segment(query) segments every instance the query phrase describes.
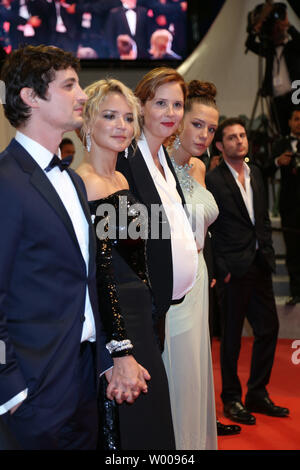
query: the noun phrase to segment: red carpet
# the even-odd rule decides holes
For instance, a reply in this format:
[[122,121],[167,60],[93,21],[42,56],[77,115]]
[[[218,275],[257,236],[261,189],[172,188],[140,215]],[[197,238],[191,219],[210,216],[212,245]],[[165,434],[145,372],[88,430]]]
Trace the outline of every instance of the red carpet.
[[[240,435],[219,437],[218,440],[219,450],[300,450],[300,364],[293,364],[292,359],[292,355],[296,350],[291,348],[294,340],[284,339],[280,339],[278,342],[274,364],[270,382],[268,386],[268,390],[270,397],[276,404],[290,408],[290,416],[286,418],[278,418],[270,417],[260,414],[254,414],[256,417],[256,425],[251,426],[241,425],[242,429]],[[221,381],[219,357],[220,342],[214,338],[212,348],[215,382],[217,416],[222,423],[227,424],[234,424],[223,416],[223,407],[220,397],[221,385]],[[243,337],[242,342],[242,347],[239,362],[239,376],[245,393],[246,385],[250,368],[250,363],[252,344],[253,338]],[[299,363],[300,355],[300,351],[297,357]]]

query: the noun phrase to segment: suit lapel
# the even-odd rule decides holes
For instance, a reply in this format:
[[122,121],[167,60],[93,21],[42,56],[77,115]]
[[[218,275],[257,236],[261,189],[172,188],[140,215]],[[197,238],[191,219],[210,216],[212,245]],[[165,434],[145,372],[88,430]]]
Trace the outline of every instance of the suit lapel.
[[183,193],[175,171],[169,156],[165,148],[164,147],[164,151],[167,163],[175,179],[176,183],[176,188],[181,198],[182,202],[182,203],[186,208],[186,203],[185,198]]
[[141,21],[142,10],[138,7],[137,6],[136,15],[136,24],[135,39],[140,37],[142,34],[142,36],[146,34],[146,30],[145,32],[144,27],[143,21]]
[[21,167],[23,171],[31,175],[30,182],[40,194],[48,203],[56,213],[63,223],[73,241],[81,252],[72,222],[59,196],[45,174],[28,152],[17,142],[13,140],[7,150],[12,153],[13,156]]
[[225,162],[223,161],[219,166],[221,172],[222,172],[225,182],[230,189],[234,197],[236,203],[238,207],[240,213],[252,224],[250,217],[239,188],[230,170]]
[[137,147],[136,151],[133,150],[132,145],[129,150],[128,158],[128,162],[133,176],[135,186],[138,192],[141,196],[142,201],[149,206],[152,204],[162,204],[159,194],[152,179],[151,175],[139,148]]
[[132,37],[129,25],[128,23],[125,9],[122,6],[122,13],[121,20],[123,23],[123,24],[127,31],[127,34],[131,37]]
[[260,207],[259,194],[259,187],[257,183],[256,178],[253,178],[252,171],[250,171],[250,183],[252,188],[253,194],[253,206],[255,219],[256,221],[256,216],[258,213]]
[[96,254],[96,244],[95,233],[93,225],[91,221],[91,217],[90,210],[88,204],[87,199],[83,193],[76,180],[74,176],[73,172],[67,169],[67,171],[73,183],[75,188],[84,213],[89,227],[89,272],[91,272],[91,266],[94,262]]

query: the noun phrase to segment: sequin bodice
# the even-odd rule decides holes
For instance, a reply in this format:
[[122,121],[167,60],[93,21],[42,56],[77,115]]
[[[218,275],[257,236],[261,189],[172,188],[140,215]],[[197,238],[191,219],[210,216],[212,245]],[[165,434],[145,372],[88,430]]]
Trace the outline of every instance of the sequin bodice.
[[205,238],[208,228],[216,219],[219,213],[218,207],[212,193],[200,184],[191,176],[189,174],[190,165],[178,166],[172,157],[172,163],[176,173],[179,182],[182,188],[185,199],[187,205],[187,209],[190,214],[190,220],[197,243],[198,249],[203,249]]
[[134,271],[143,283],[149,284],[146,263],[146,242],[148,227],[148,217],[129,190],[120,190],[105,198],[88,202],[96,234],[97,250],[96,248],[97,285],[99,302],[105,328],[110,340],[122,341],[127,338],[123,319],[122,308],[119,303],[117,291],[116,276],[113,260],[114,249],[125,260],[130,269]]

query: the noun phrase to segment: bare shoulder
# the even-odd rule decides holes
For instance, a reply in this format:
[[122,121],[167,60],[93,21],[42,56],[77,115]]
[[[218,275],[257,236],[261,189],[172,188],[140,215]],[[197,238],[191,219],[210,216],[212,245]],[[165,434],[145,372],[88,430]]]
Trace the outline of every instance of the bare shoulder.
[[122,189],[129,189],[129,185],[127,180],[123,174],[121,172],[117,171],[116,172],[116,176],[117,174],[121,187],[122,185]]
[[107,196],[106,191],[107,193],[106,185],[102,178],[94,172],[87,172],[89,171],[82,173],[77,172],[80,175],[84,182],[86,188],[88,199],[89,200],[95,200],[100,199]]
[[129,188],[128,183],[126,179],[121,172],[115,172],[115,177],[109,178],[100,175],[95,171],[91,165],[84,163],[78,167],[77,172],[82,179],[85,185],[87,193],[88,199],[90,201],[101,199],[106,197],[120,190],[127,189]]
[[193,166],[190,172],[191,176],[200,184],[205,187],[205,180],[206,168],[204,163],[199,158],[193,157],[190,160],[190,162]]

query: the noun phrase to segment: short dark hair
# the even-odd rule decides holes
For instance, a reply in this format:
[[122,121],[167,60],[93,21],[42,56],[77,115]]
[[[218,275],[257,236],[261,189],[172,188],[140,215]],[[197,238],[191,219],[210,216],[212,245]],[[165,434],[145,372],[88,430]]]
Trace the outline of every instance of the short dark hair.
[[293,117],[293,113],[296,112],[300,112],[300,106],[295,106],[291,108],[288,117],[289,115],[289,120]]
[[224,133],[224,129],[230,126],[236,125],[240,125],[246,129],[246,125],[244,120],[242,118],[238,117],[232,117],[224,120],[220,123],[217,130],[215,134],[214,142],[222,142],[223,140]]
[[66,145],[74,145],[73,141],[69,138],[63,138],[59,146],[61,150],[63,146]]
[[31,109],[23,101],[20,95],[21,89],[25,87],[32,88],[37,96],[46,100],[49,83],[55,79],[56,71],[66,69],[70,67],[77,72],[79,69],[79,60],[70,53],[56,47],[40,45],[41,46],[28,46],[22,47],[12,52],[7,58],[3,66],[1,77],[5,84],[6,90],[6,103],[4,107],[5,114],[12,126],[17,127],[26,122],[29,118],[31,114]]

